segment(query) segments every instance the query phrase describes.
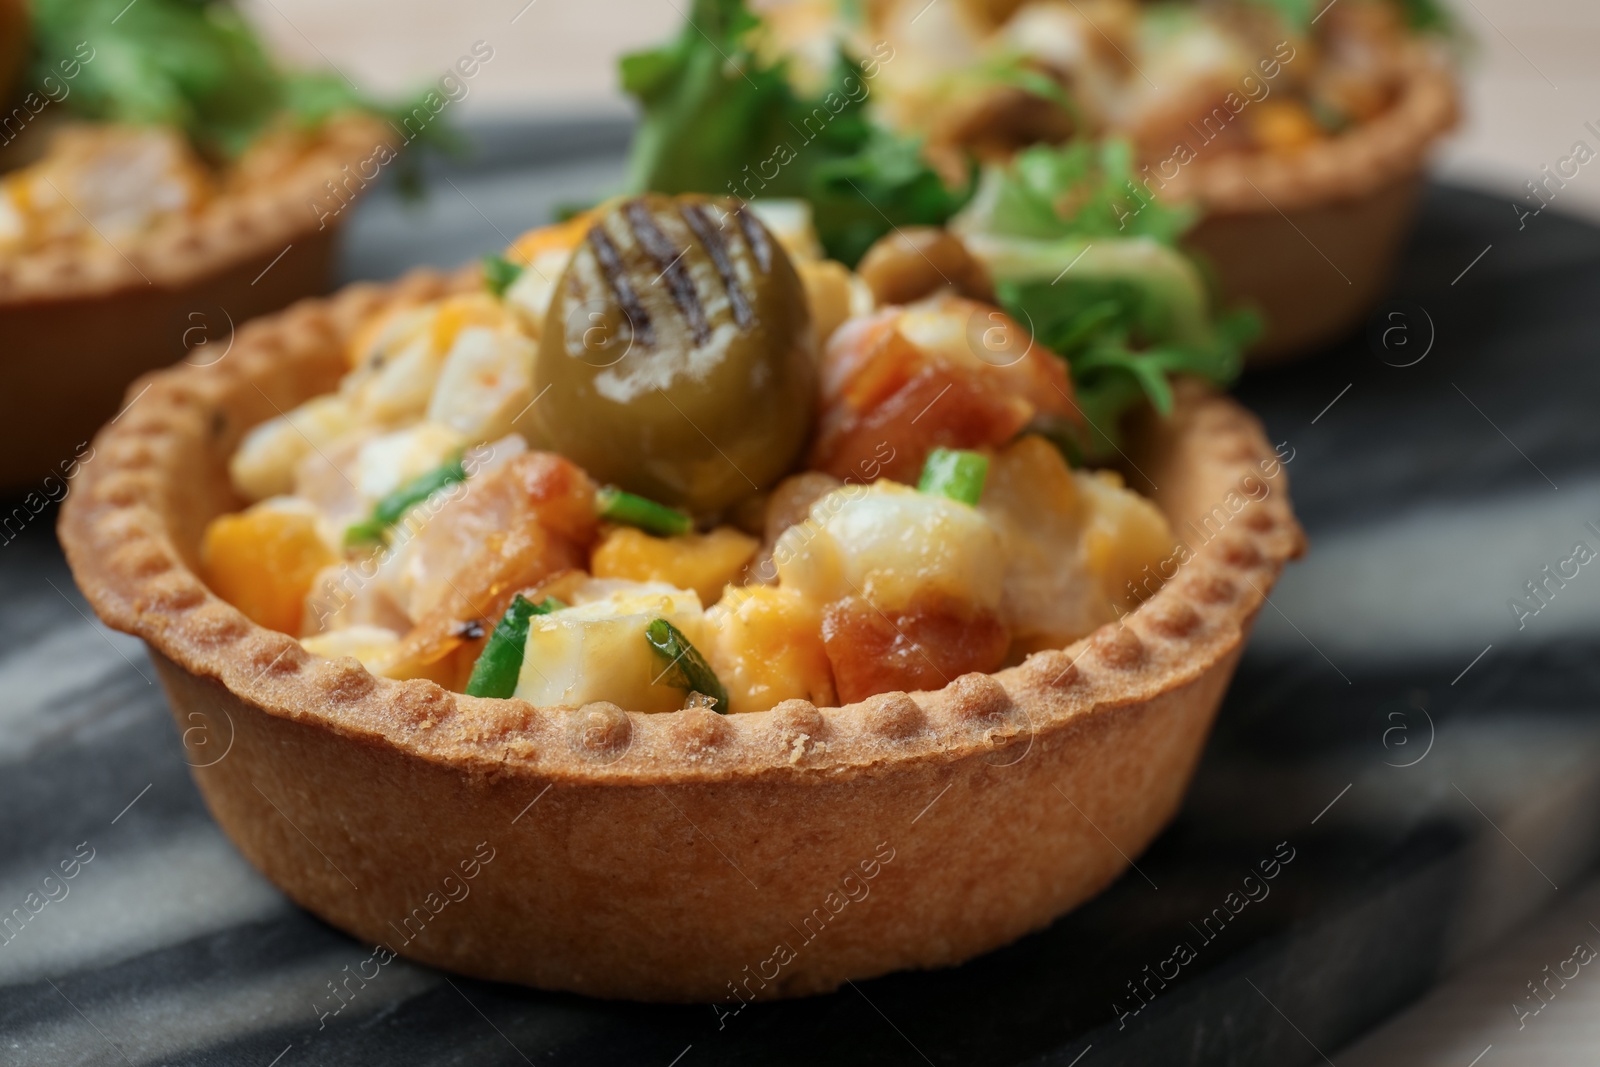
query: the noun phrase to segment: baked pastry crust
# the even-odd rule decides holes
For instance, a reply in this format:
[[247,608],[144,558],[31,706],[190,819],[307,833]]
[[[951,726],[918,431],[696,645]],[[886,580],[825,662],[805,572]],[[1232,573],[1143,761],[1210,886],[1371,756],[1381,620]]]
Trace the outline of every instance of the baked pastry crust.
[[1396,99],[1387,110],[1337,136],[1285,157],[1259,153],[1221,155],[1184,170],[1168,186],[1174,195],[1194,198],[1208,215],[1283,211],[1288,213],[1335,202],[1371,196],[1399,180],[1420,173],[1439,138],[1452,129],[1459,117],[1457,83],[1448,61],[1436,47],[1425,42],[1411,42],[1396,69],[1403,75]]
[[336,237],[348,211],[321,220],[315,205],[329,202],[328,181],[337,184],[383,146],[393,146],[397,135],[381,119],[353,113],[331,119],[312,146],[287,173],[256,188],[226,192],[200,212],[165,219],[138,240],[112,247],[103,241],[0,258],[0,336],[5,337],[6,390],[0,393],[0,486],[34,485],[76,454],[98,426],[117,413],[126,384],[138,374],[176,361],[198,343],[216,343],[197,363],[225,349],[235,324],[327,290],[332,280]]
[[207,520],[235,506],[225,462],[248,427],[335,385],[344,368],[342,345],[362,319],[387,302],[417,303],[477,279],[417,273],[391,287],[356,286],[245,327],[229,360],[159,373],[130,388],[144,399],[101,433],[63,508],[58,532],[81,589],[107,624],[144,638],[164,682],[207,805],[244,854],[294,900],[338,927],[409,957],[470,975],[603,996],[665,1001],[743,1000],[808,994],[900,968],[952,965],[1042,926],[1115,880],[1176,811],[1253,619],[1284,563],[1304,549],[1283,472],[1255,420],[1230,400],[1185,382],[1173,418],[1139,427],[1128,455],[1194,554],[1139,610],[1075,643],[992,675],[962,675],[938,693],[890,693],[839,709],[790,700],[767,712],[722,717],[702,708],[646,716],[601,703],[570,711],[453,694],[430,682],[377,679],[353,659],[319,660],[290,637],[255,626],[196,577],[197,546]]
[[1163,192],[1193,199],[1202,207],[1202,221],[1183,239],[1215,267],[1225,305],[1253,306],[1266,317],[1267,331],[1247,355],[1251,363],[1268,363],[1308,352],[1352,330],[1384,292],[1413,216],[1428,156],[1459,118],[1458,90],[1452,68],[1437,47],[1414,41],[1399,68],[1405,76],[1397,100],[1387,111],[1340,136],[1285,158],[1258,154],[1222,156],[1186,169]]

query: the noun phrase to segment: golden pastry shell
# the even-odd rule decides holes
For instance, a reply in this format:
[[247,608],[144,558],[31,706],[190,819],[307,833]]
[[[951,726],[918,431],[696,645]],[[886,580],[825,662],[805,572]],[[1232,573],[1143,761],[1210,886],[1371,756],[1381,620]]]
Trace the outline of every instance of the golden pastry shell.
[[[124,289],[178,289],[201,280],[245,258],[267,251],[274,253],[308,232],[321,232],[324,223],[314,205],[323,204],[330,212],[329,225],[344,218],[325,183],[341,184],[347,167],[353,175],[364,161],[376,159],[382,147],[397,144],[398,134],[380,118],[353,112],[335,116],[320,128],[314,142],[286,173],[248,188],[226,190],[199,210],[162,219],[147,231],[114,245],[102,239],[68,247],[53,247],[0,259],[0,314],[7,305],[43,301],[53,302],[102,297]],[[342,189],[339,195],[349,197],[354,193]]]
[[1251,306],[1263,314],[1267,330],[1248,353],[1250,363],[1265,364],[1308,353],[1352,333],[1385,291],[1412,221],[1430,153],[1458,119],[1458,89],[1449,61],[1436,46],[1416,41],[1405,53],[1399,97],[1389,109],[1372,120],[1292,156],[1225,155],[1193,162],[1162,190],[1164,195],[1193,198],[1202,208],[1202,220],[1183,240],[1214,267],[1225,306]]
[[[0,390],[0,487],[37,489],[83,454],[95,429],[118,412],[125,385],[137,375],[180,359],[208,363],[231,342],[234,324],[326,291],[332,280],[337,236],[351,212],[340,209],[327,183],[332,182],[346,199],[361,192],[360,181],[347,179],[399,138],[392,128],[370,115],[349,114],[330,120],[311,149],[268,185],[224,193],[198,213],[166,219],[140,238],[112,246],[99,239],[85,245],[0,258],[0,336],[5,337],[4,390]],[[318,205],[333,216],[319,218]]]
[[1015,668],[954,678],[941,692],[884,694],[841,709],[790,700],[767,712],[723,717],[702,709],[646,716],[601,703],[566,710],[450,693],[430,682],[377,679],[353,659],[320,660],[288,636],[258,627],[209,591],[195,573],[196,548],[207,520],[235,506],[225,462],[248,427],[334,386],[344,369],[343,342],[378,307],[429,300],[463,283],[420,272],[390,287],[357,286],[244,327],[228,360],[153,374],[140,401],[100,434],[64,505],[58,530],[80,588],[108,625],[144,638],[165,685],[207,806],[244,854],[293,899],[339,928],[410,957],[469,975],[604,996],[667,1001],[737,1000],[810,994],[897,969],[955,964],[1042,926],[1112,882],[1176,812],[1251,624],[1284,563],[1304,550],[1282,470],[1256,421],[1232,401],[1185,382],[1173,419],[1141,426],[1128,453],[1178,530],[1234,499],[1247,502],[1185,565],[1138,610],[1062,650],[1037,653]]

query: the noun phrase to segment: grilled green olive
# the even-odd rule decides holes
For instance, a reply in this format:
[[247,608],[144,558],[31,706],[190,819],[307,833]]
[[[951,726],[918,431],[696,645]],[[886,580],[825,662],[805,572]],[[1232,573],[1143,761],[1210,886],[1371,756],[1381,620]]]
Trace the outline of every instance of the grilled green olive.
[[597,219],[558,280],[544,323],[535,371],[538,421],[548,444],[582,466],[596,479],[698,513],[715,512],[772,483],[791,469],[808,437],[817,387],[817,362],[804,289],[784,251],[753,213],[736,200],[650,194],[618,202]]

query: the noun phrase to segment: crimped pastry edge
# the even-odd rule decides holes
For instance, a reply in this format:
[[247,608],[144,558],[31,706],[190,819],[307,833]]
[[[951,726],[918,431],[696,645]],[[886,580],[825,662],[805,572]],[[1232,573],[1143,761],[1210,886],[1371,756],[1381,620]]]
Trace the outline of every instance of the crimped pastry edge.
[[[1020,665],[990,675],[966,674],[937,692],[883,694],[839,709],[790,700],[767,712],[725,716],[699,710],[649,716],[598,703],[575,710],[464,696],[422,680],[400,682],[374,677],[352,658],[329,661],[307,653],[294,638],[259,627],[208,590],[195,572],[195,547],[214,500],[226,498],[226,459],[244,428],[334,385],[343,369],[342,343],[364,317],[386,303],[423,302],[471,281],[418,271],[389,288],[356,285],[327,300],[308,300],[242,329],[230,358],[208,367],[187,366],[147,375],[128,390],[141,401],[95,439],[96,459],[77,473],[58,528],[77,581],[97,613],[111,626],[140,637],[189,673],[215,680],[269,714],[316,723],[343,736],[387,743],[421,758],[479,772],[523,771],[554,782],[655,784],[685,781],[728,781],[760,775],[849,777],[908,762],[954,760],[1062,726],[1077,718],[1140,704],[1193,681],[1236,652],[1283,564],[1303,551],[1304,539],[1288,503],[1286,473],[1262,474],[1274,456],[1255,420],[1230,400],[1184,382],[1172,420],[1145,426],[1143,455],[1180,449],[1189,484],[1152,492],[1177,525],[1207,512],[1249,476],[1270,487],[1137,610],[1061,650],[1036,653]],[[210,469],[197,478],[193,464],[204,457]]]
[[324,183],[340,181],[346,167],[352,168],[398,142],[396,132],[379,118],[351,111],[331,118],[319,131],[321,139],[298,161],[289,175],[248,191],[226,191],[199,212],[165,219],[135,240],[116,247],[101,239],[75,248],[46,249],[0,260],[0,314],[11,305],[92,299],[152,285],[176,290],[323,226],[312,203],[330,197]]
[[1435,143],[1456,124],[1459,117],[1459,91],[1452,66],[1442,46],[1418,40],[1406,47],[1401,67],[1405,75],[1399,99],[1381,115],[1333,139],[1284,158],[1255,154],[1224,156],[1186,168],[1162,192],[1174,199],[1193,198],[1208,215],[1293,211],[1372,195],[1395,181],[1421,172]]

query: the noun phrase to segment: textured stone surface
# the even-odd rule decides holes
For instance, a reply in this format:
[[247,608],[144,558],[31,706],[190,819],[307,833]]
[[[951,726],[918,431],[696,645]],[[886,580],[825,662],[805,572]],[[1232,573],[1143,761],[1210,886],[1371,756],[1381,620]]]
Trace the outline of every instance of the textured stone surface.
[[[1586,308],[1600,277],[1597,233],[1550,216],[1505,245],[1504,202],[1448,191],[1432,194],[1398,294],[1429,309],[1442,335],[1436,354],[1414,368],[1388,368],[1360,345],[1244,383],[1243,397],[1295,451],[1288,472],[1314,551],[1285,577],[1245,658],[1182,816],[1108,893],[1044,931],[956,970],[890,977],[809,1002],[748,1008],[721,1019],[707,1007],[645,1009],[468,981],[393,960],[341,1004],[330,992],[373,953],[297,910],[243,862],[211,824],[184,766],[227,757],[228,722],[172,723],[139,643],[85,622],[44,516],[0,553],[7,644],[0,660],[0,913],[19,907],[84,842],[95,856],[0,952],[0,1047],[22,1063],[121,1062],[182,1064],[293,1063],[662,1063],[901,1063],[1069,1063],[1092,1043],[1083,1065],[1172,1061],[1284,1064],[1322,1062],[1298,1030],[1342,1065],[1341,1044],[1420,993],[1436,973],[1515,924],[1593,859],[1600,760],[1594,618],[1600,617],[1600,581],[1585,572],[1521,631],[1504,603],[1594,522],[1600,426],[1576,400],[1600,392]],[[1295,857],[1211,940],[1196,931],[1257,870],[1284,841]],[[1181,940],[1196,957],[1121,1030],[1114,1011],[1137,1007],[1126,986],[1166,963]],[[932,803],[909,831],[937,840],[940,806],[963,802],[955,790]],[[262,794],[289,814],[316,800],[263,781]],[[1491,240],[1507,259],[1487,258],[1454,288],[1449,281]],[[991,857],[972,877],[1003,877],[1003,857]],[[1037,803],[1071,805],[1071,784]],[[263,668],[295,670],[260,648]],[[461,186],[476,203],[491,183]],[[1504,985],[1509,998],[1538,967]],[[1347,382],[1351,391],[1310,423]],[[1479,404],[1514,448],[1461,395]],[[1245,596],[1248,571],[1229,578]]]

